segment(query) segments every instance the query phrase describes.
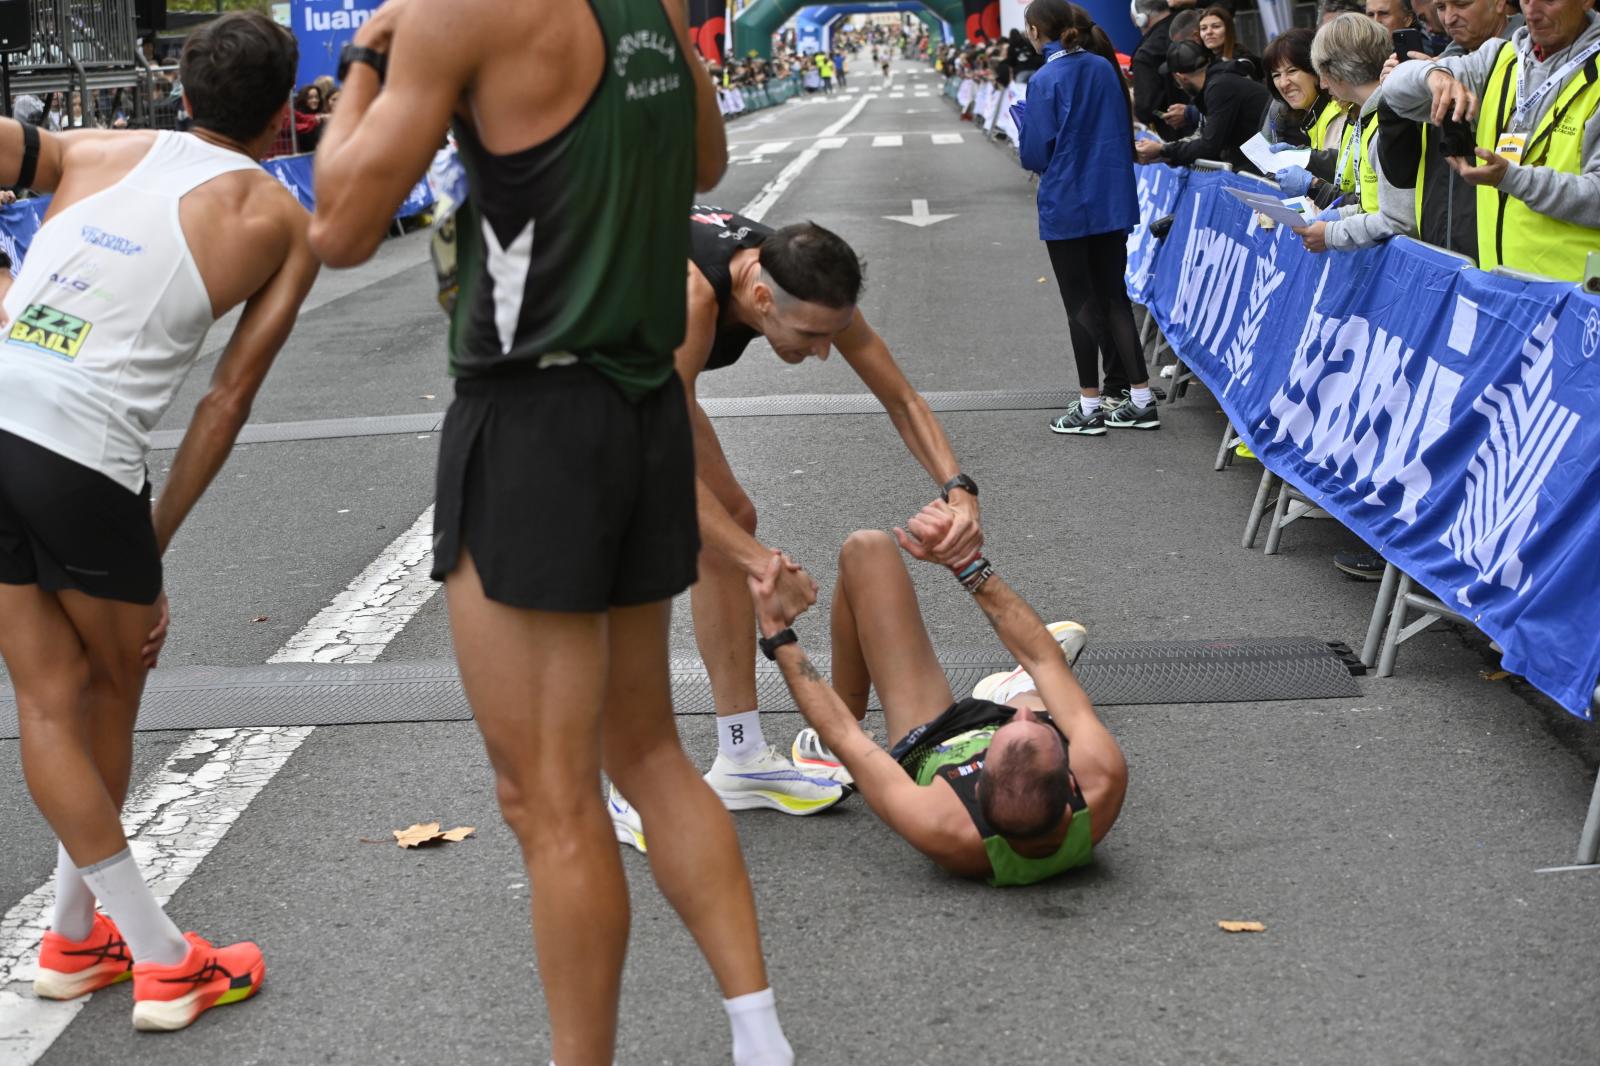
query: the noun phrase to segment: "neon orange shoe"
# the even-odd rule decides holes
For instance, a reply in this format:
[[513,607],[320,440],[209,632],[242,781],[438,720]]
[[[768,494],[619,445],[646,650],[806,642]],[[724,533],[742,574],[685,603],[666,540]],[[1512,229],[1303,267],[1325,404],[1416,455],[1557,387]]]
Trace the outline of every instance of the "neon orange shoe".
[[34,991],[39,998],[62,1000],[77,998],[132,977],[133,959],[119,931],[109,916],[96,911],[89,936],[81,941],[73,941],[53,931],[46,931],[42,942]]
[[171,1031],[186,1028],[209,1008],[247,1000],[260,989],[264,976],[264,961],[259,947],[250,941],[218,948],[193,932],[184,935],[191,945],[189,955],[177,965],[163,966],[151,963],[136,963],[133,968],[134,1000],[132,1019],[135,1029],[146,1031]]

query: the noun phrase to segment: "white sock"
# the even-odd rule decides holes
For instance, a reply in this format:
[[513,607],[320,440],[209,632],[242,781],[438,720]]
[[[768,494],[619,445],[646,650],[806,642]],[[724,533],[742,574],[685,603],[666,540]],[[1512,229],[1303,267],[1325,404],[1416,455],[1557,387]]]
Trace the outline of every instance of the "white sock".
[[777,1015],[773,990],[769,987],[761,991],[725,1000],[724,1005],[730,1021],[733,1041],[733,1057],[735,1066],[792,1066],[794,1059],[793,1051],[783,1033]]
[[85,940],[93,929],[95,897],[84,881],[64,847],[58,843],[58,857],[56,870],[54,912],[50,928],[59,935],[75,942]]
[[722,754],[737,762],[747,762],[756,756],[765,746],[758,709],[717,718],[719,749]]
[[1154,401],[1153,393],[1148,386],[1142,387],[1133,387],[1130,391],[1132,401],[1141,408],[1150,406]]
[[1101,404],[1101,399],[1099,395],[1092,396],[1084,395],[1080,395],[1080,405],[1082,412],[1086,415],[1091,415],[1097,411]]
[[175,965],[188,956],[189,945],[180,931],[155,900],[129,850],[125,849],[116,856],[88,867],[79,868],[77,872],[116,923],[136,963],[150,962],[165,966]]

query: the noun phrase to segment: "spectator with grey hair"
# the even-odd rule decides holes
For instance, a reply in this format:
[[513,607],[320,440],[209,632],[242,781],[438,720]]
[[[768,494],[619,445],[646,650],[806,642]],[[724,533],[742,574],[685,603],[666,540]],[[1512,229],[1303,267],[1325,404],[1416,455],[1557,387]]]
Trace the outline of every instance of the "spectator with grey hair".
[[1335,98],[1358,110],[1358,120],[1347,126],[1335,172],[1340,184],[1356,202],[1340,207],[1338,219],[1322,219],[1296,230],[1309,251],[1320,252],[1329,249],[1348,251],[1372,245],[1395,234],[1415,231],[1415,205],[1409,191],[1394,188],[1384,178],[1376,147],[1379,81],[1393,46],[1389,32],[1368,16],[1345,12],[1320,28],[1312,43],[1311,62],[1322,83]]

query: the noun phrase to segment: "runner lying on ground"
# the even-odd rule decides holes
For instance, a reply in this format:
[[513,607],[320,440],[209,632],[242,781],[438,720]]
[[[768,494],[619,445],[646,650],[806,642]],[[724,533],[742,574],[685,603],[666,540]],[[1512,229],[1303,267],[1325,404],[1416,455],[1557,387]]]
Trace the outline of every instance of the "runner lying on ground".
[[[832,611],[833,688],[821,676],[784,623],[774,585],[782,561],[776,557],[750,585],[763,635],[762,651],[778,662],[797,705],[824,744],[842,762],[875,814],[946,871],[1001,886],[1033,883],[1090,862],[1092,850],[1117,819],[1128,783],[1122,750],[1097,716],[1070,668],[1064,645],[1074,658],[1084,639],[1082,628],[1066,622],[1047,629],[1033,610],[980,557],[956,571],[1020,666],[1008,674],[988,677],[974,692],[989,697],[954,700],[923,623],[911,579],[890,537],[881,531],[856,531],[843,544]],[[936,501],[896,532],[902,547],[917,559],[932,560],[927,546],[943,539],[953,518],[948,507]],[[891,749],[887,752],[860,728],[872,685],[882,702]]]
[[[687,333],[674,358],[691,402],[700,374],[734,365],[754,339],[764,337],[784,362],[796,365],[811,357],[826,360],[834,346],[888,413],[903,441],[952,506],[950,530],[932,550],[936,558],[953,563],[976,556],[982,545],[977,484],[963,473],[941,424],[857,307],[863,283],[861,263],[849,245],[835,234],[810,222],[774,229],[718,207],[699,206],[691,214]],[[771,550],[755,538],[757,513],[726,458],[711,420],[697,402],[692,402],[702,553],[691,599],[698,647],[708,670],[718,718],[719,753],[706,778],[730,810],[766,807],[797,815],[813,814],[840,801],[846,793],[838,783],[794,764],[764,740],[757,710],[754,621],[745,579],[763,571]],[[793,615],[815,601],[816,583],[799,567],[787,567],[778,576],[778,593]],[[643,849],[636,815],[614,792],[611,809],[618,839]]]

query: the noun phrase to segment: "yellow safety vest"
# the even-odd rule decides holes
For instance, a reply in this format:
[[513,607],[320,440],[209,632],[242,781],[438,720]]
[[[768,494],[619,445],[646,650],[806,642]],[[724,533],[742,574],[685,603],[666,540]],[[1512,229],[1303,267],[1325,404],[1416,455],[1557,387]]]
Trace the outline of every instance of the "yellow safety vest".
[[1337,101],[1329,99],[1308,132],[1310,148],[1320,151],[1329,148],[1329,132],[1334,123],[1345,117],[1344,109]]
[[1375,109],[1361,125],[1361,134],[1364,144],[1359,171],[1360,205],[1363,213],[1376,214],[1379,210],[1378,194],[1379,180],[1375,166],[1376,140],[1378,129],[1378,114]]
[[[1600,230],[1553,218],[1493,187],[1480,186],[1476,194],[1480,268],[1487,270],[1500,265],[1574,282],[1582,281],[1588,252],[1600,250]],[[1594,57],[1557,92],[1554,100],[1530,132],[1521,154],[1521,166],[1539,166],[1575,175],[1583,172],[1582,143],[1585,124],[1600,108],[1600,74]],[[1481,98],[1476,144],[1492,153],[1509,124],[1517,101],[1517,49],[1503,44]]]

